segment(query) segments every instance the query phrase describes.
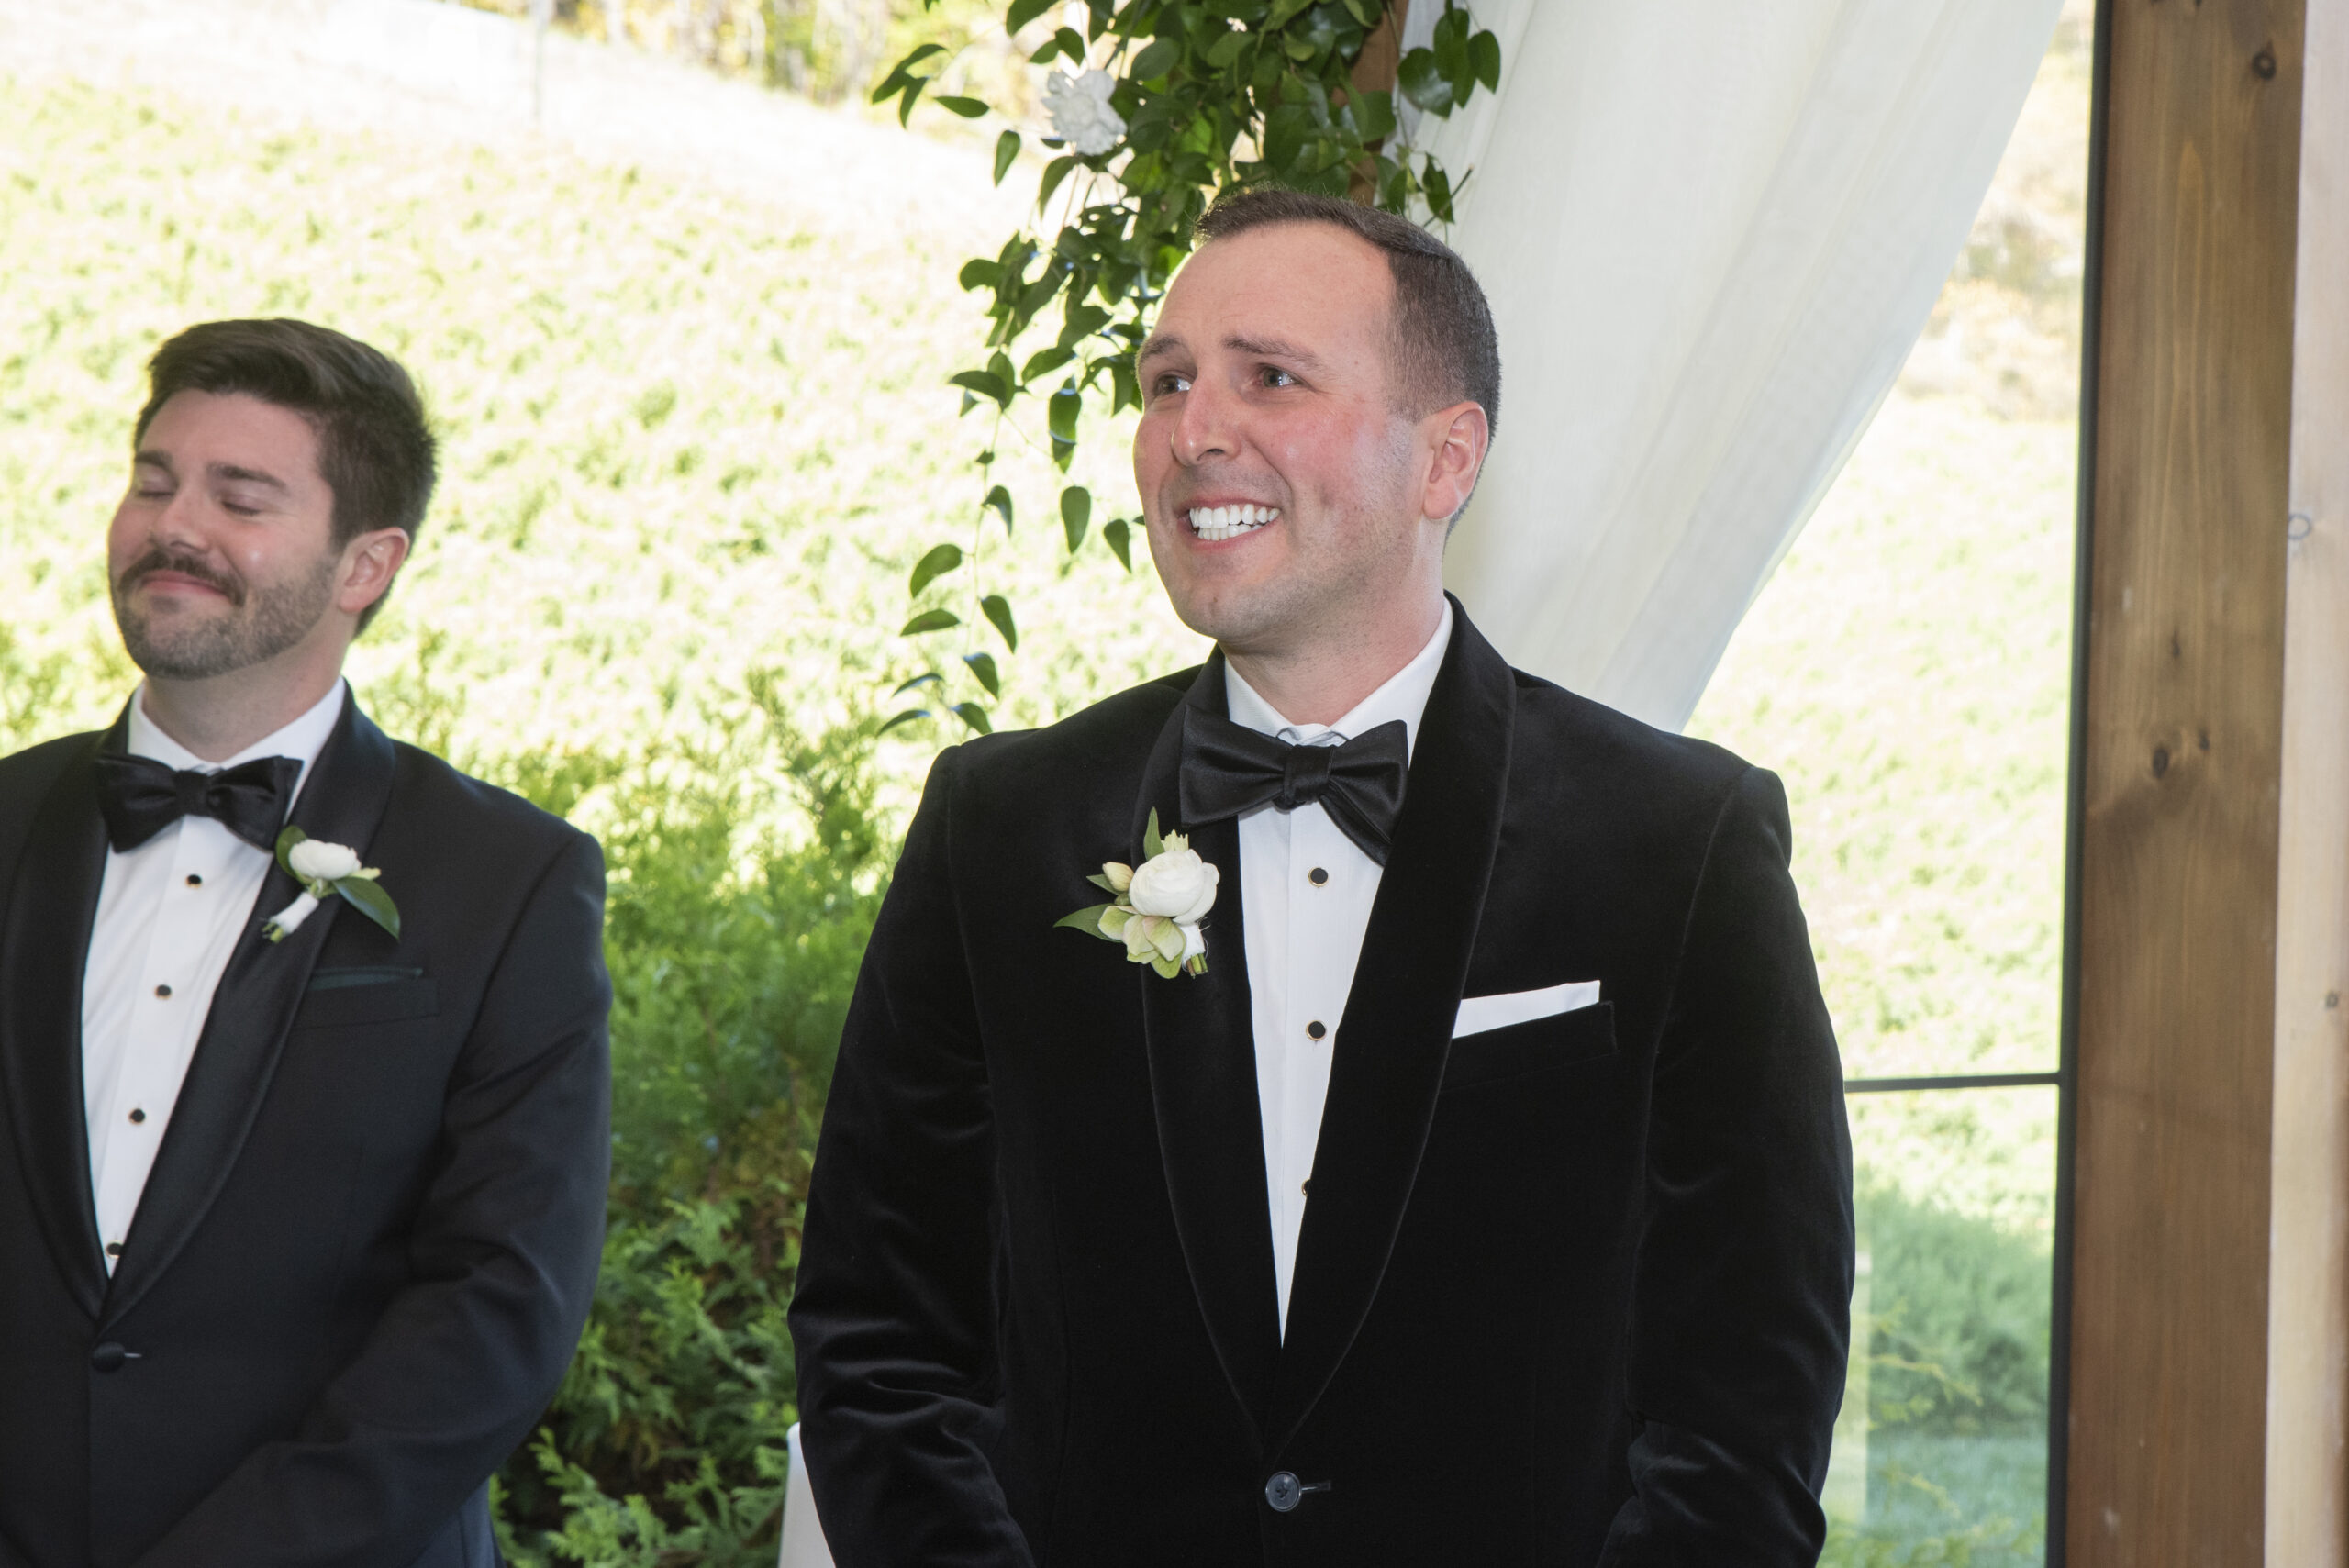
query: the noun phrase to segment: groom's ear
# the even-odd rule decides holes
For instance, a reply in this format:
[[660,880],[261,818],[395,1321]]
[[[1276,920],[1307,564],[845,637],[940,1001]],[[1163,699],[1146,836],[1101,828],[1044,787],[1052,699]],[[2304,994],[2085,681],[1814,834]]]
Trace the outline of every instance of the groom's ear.
[[1454,524],[1473,495],[1490,440],[1490,427],[1484,407],[1473,401],[1464,401],[1429,415],[1420,424],[1430,447],[1421,506],[1422,517]]

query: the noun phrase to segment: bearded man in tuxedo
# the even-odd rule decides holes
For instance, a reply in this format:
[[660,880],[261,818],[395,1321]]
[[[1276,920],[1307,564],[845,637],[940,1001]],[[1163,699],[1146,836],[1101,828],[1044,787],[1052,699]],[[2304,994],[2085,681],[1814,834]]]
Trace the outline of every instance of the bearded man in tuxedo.
[[1482,294],[1456,255],[1408,223],[1335,200],[1263,190],[1217,205],[1137,361],[1146,401],[1134,456],[1155,562],[1176,611],[1218,645],[1205,666],[1124,693],[1044,730],[975,740],[939,757],[871,943],[843,1038],[817,1159],[795,1307],[806,1454],[819,1517],[841,1568],[1440,1564],[1788,1565],[1816,1561],[1829,1442],[1844,1378],[1854,1224],[1839,1065],[1789,869],[1788,812],[1777,780],[1717,748],[1657,731],[1506,665],[1440,585],[1446,531],[1471,495],[1498,407],[1498,350]]
[[591,838],[383,734],[356,706],[340,666],[406,558],[435,481],[434,443],[408,375],[374,349],[300,321],[235,321],[195,327],[160,350],[107,557],[117,620],[144,680],[111,728],[50,741],[0,761],[0,1565],[10,1568],[487,1567],[495,1562],[485,1484],[542,1412],[576,1346],[599,1260],[608,1157],[607,981],[600,953],[603,867]]

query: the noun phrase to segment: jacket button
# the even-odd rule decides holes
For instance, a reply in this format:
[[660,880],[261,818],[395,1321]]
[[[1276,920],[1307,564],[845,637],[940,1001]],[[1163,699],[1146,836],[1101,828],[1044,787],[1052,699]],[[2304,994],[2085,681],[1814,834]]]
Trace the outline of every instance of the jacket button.
[[1288,1471],[1275,1473],[1265,1484],[1264,1494],[1269,1506],[1277,1512],[1286,1514],[1297,1508],[1301,1496],[1302,1487],[1297,1476]]
[[[129,1357],[124,1346],[116,1341],[106,1341],[96,1346],[91,1353],[90,1365],[100,1373],[111,1373],[122,1367]],[[1293,1487],[1295,1477],[1289,1477]]]

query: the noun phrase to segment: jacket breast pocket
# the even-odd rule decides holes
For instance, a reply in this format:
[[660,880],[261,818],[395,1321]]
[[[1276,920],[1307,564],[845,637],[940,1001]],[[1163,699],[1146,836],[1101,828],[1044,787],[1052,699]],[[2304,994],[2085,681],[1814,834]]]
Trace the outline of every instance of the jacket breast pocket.
[[292,1029],[349,1028],[429,1018],[438,1015],[437,985],[418,969],[391,966],[317,969],[292,1022]]
[[1613,1030],[1613,1004],[1601,1002],[1573,1010],[1458,1038],[1453,1040],[1441,1085],[1442,1092],[1517,1078],[1528,1074],[1614,1057],[1620,1052]]

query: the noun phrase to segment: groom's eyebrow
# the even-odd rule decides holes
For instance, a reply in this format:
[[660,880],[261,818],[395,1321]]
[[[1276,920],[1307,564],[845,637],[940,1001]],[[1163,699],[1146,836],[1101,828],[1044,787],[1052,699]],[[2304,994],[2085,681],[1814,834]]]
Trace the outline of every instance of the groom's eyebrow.
[[1186,346],[1180,337],[1160,331],[1152,335],[1137,356],[1136,361],[1138,366],[1157,358],[1184,351]]
[[[1222,346],[1229,350],[1252,357],[1280,360],[1308,369],[1319,369],[1324,361],[1312,351],[1288,340],[1232,334],[1222,339]],[[1158,333],[1149,339],[1137,357],[1137,366],[1164,356],[1185,352],[1187,348],[1183,339],[1172,334]]]
[[1322,362],[1319,356],[1299,345],[1283,339],[1255,338],[1233,334],[1224,339],[1224,347],[1235,352],[1252,357],[1283,361],[1305,368],[1319,368]]

